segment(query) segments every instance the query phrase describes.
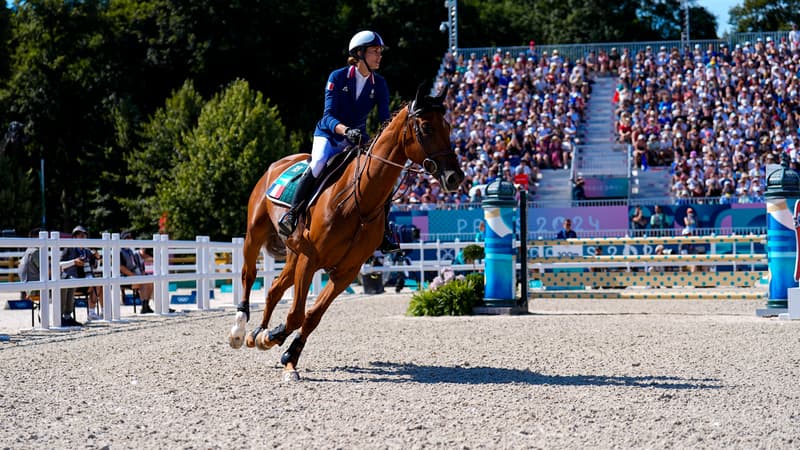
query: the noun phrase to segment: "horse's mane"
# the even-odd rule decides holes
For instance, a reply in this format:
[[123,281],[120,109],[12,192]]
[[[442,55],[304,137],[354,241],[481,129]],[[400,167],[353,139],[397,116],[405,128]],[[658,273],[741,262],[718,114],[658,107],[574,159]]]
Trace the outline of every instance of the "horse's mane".
[[374,136],[371,138],[366,147],[371,148],[374,143],[381,135],[385,129],[403,109],[405,109],[410,102],[404,102],[398,109],[393,112],[389,118],[382,122]]

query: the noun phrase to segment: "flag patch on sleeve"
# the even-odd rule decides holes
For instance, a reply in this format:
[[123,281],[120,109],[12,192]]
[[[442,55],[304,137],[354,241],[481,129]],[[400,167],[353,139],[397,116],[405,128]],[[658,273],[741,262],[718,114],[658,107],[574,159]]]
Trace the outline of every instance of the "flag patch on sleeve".
[[332,82],[328,82],[326,86],[326,90],[329,91],[333,91],[334,89],[334,83]]

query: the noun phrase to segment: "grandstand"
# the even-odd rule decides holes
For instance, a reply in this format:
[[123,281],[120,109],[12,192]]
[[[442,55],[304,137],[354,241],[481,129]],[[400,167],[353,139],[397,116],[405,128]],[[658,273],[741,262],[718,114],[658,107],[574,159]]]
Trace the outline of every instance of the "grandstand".
[[[788,153],[795,168],[800,116],[797,111],[799,86],[800,50],[790,48],[784,32],[734,33],[724,40],[694,41],[684,49],[679,42],[623,43],[460,49],[445,56],[437,82],[450,84],[447,100],[452,128],[452,140],[467,175],[464,186],[453,196],[438,190],[424,201],[442,204],[461,204],[480,201],[480,187],[500,177],[527,186],[533,200],[570,206],[574,202],[571,182],[582,176],[587,200],[626,199],[630,204],[652,202],[717,204],[763,202],[767,165],[777,163],[782,153]],[[435,184],[424,178],[414,181],[417,188],[397,203],[424,203],[419,196]]]

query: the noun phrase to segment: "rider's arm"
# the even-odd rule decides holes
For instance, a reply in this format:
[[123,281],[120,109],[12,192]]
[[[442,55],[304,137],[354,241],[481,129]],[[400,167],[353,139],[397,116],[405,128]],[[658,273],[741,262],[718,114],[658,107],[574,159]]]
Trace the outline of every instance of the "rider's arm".
[[324,128],[340,135],[344,135],[346,128],[334,115],[337,111],[337,96],[338,96],[343,84],[347,82],[345,76],[339,76],[342,72],[338,70],[331,73],[326,84],[325,93],[324,109],[322,118],[320,122]]

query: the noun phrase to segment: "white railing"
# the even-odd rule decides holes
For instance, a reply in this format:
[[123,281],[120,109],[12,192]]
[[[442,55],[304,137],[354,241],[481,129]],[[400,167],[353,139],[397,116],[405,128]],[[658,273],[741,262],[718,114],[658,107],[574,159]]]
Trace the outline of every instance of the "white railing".
[[[119,234],[104,233],[101,239],[63,239],[58,232],[41,232],[38,238],[0,238],[0,255],[19,258],[22,254],[21,249],[35,247],[39,248],[39,266],[47,274],[38,281],[0,283],[0,293],[7,293],[36,290],[40,291],[41,329],[61,328],[61,288],[101,287],[104,300],[102,315],[105,321],[121,321],[122,285],[154,283],[153,300],[156,314],[169,315],[169,282],[196,281],[196,303],[199,310],[210,310],[210,292],[213,281],[231,279],[234,305],[242,298],[242,287],[239,280],[243,264],[243,238],[235,238],[230,242],[211,242],[208,237],[198,236],[195,241],[183,241],[169,240],[167,235],[154,235],[152,240],[119,240]],[[62,249],[74,247],[84,248],[97,251],[101,257],[98,267],[92,270],[94,277],[74,279],[61,279],[60,257]],[[145,275],[125,277],[120,275],[120,248],[153,248],[152,272]],[[283,264],[277,262],[264,251],[259,261],[257,276],[263,277],[266,287],[282,271]],[[312,297],[320,292],[322,283],[320,271],[315,275],[312,287]],[[194,256],[194,262],[170,263],[181,256]],[[230,264],[217,264],[217,255],[226,260],[230,259]]]

